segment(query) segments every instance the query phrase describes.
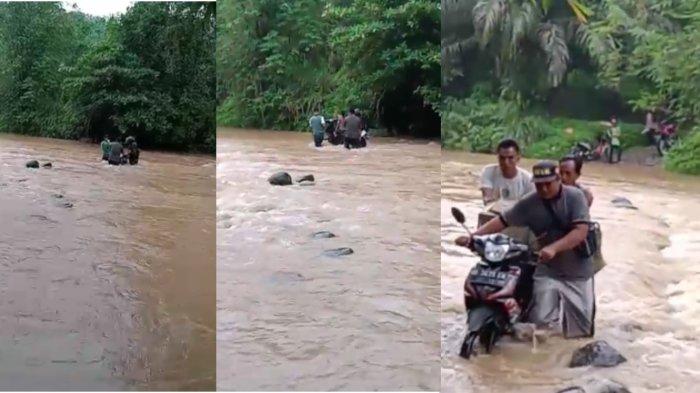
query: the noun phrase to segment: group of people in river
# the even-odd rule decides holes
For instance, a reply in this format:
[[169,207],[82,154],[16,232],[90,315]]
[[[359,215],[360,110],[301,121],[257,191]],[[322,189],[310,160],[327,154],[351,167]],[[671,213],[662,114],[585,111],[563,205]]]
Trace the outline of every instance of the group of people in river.
[[335,119],[331,119],[327,122],[325,118],[317,110],[309,120],[309,125],[312,131],[314,143],[316,147],[321,147],[325,138],[333,145],[343,144],[347,149],[362,148],[367,146],[367,140],[368,122],[359,109],[350,109],[346,116],[341,112],[336,115]]
[[541,161],[534,165],[532,173],[517,166],[521,157],[519,144],[514,139],[505,139],[497,145],[498,164],[488,165],[482,170],[480,186],[485,207],[500,202],[499,208],[493,208],[493,216],[470,235],[456,238],[456,245],[473,248],[473,237],[502,232],[532,245],[539,250],[533,285],[532,301],[526,321],[539,327],[553,330],[569,338],[594,336],[595,302],[593,277],[603,263],[599,248],[594,256],[588,256],[578,250],[582,243],[588,240],[591,220],[589,209],[595,199],[590,191],[579,183],[583,165],[582,158],[568,155],[557,161]]
[[126,137],[123,144],[115,137],[112,141],[106,134],[101,144],[102,160],[106,161],[111,165],[126,165],[127,163],[130,165],[137,165],[138,163],[140,152],[135,138],[131,136]]

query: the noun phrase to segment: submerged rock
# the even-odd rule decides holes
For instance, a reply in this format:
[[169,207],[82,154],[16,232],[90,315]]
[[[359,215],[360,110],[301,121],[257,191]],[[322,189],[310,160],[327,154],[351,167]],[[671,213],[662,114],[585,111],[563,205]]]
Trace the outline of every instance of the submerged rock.
[[569,366],[570,368],[583,366],[610,367],[615,366],[626,361],[627,359],[605,341],[599,340],[588,344],[583,347],[576,350],[572,356]]
[[26,167],[29,168],[39,168],[39,162],[36,160],[31,160],[26,163]]
[[61,199],[63,198],[63,195],[58,193],[56,193],[52,195],[54,198]]
[[340,248],[325,250],[323,253],[324,255],[332,257],[336,257],[353,254],[355,252],[350,248],[346,247],[342,247]]
[[622,197],[617,197],[612,200],[612,204],[616,207],[629,209],[638,210],[638,208],[632,204],[632,203],[629,199]]
[[284,172],[280,172],[273,174],[268,180],[268,182],[272,185],[278,185],[282,186],[287,185],[291,185],[292,183],[292,179],[290,175],[288,173]]
[[312,234],[312,237],[316,239],[327,238],[332,238],[337,236],[331,232],[327,231],[320,231]]
[[631,393],[627,387],[617,382],[606,379],[597,379],[591,378],[576,386],[569,387],[558,391],[555,393]]
[[281,284],[290,284],[307,280],[302,274],[295,272],[281,271],[277,271],[272,274],[267,278],[269,283],[278,285]]
[[309,174],[297,179],[297,183],[301,183],[306,181],[309,182],[315,182],[315,179],[313,175],[311,174]]
[[50,168],[52,167],[52,163],[50,162],[46,163],[41,166],[45,168]]
[[67,208],[72,208],[74,206],[73,203],[69,202],[65,202],[60,206]]
[[569,387],[558,391],[555,393],[586,393],[586,391],[582,388],[578,386],[573,386],[575,387]]

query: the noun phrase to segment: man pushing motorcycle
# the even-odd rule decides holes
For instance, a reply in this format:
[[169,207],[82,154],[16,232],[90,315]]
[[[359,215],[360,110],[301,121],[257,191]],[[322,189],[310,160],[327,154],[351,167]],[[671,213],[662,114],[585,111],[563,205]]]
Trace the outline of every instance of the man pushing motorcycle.
[[472,248],[474,236],[480,236],[499,232],[509,226],[525,226],[530,228],[537,236],[540,247],[538,265],[534,274],[533,300],[526,320],[536,324],[540,328],[551,329],[567,338],[585,337],[594,335],[595,299],[593,278],[594,272],[591,256],[595,244],[590,245],[590,221],[587,201],[582,191],[576,188],[562,184],[556,163],[542,160],[533,167],[533,181],[536,187],[536,192],[528,194],[516,203],[513,207],[489,221],[469,236],[463,236],[456,239],[456,244]]

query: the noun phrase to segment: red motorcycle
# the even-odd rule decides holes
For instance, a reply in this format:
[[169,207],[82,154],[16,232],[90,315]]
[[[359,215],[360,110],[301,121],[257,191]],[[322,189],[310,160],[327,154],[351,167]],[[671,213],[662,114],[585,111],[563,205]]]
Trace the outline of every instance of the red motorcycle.
[[593,161],[601,159],[603,157],[607,156],[609,150],[609,145],[608,141],[604,138],[599,138],[597,142],[596,146],[592,146],[589,142],[578,142],[570,149],[570,154],[576,157],[580,157],[586,161]]
[[660,130],[655,136],[655,143],[658,152],[660,156],[664,156],[671,148],[675,142],[677,130],[677,126],[674,124],[662,122],[660,126]]

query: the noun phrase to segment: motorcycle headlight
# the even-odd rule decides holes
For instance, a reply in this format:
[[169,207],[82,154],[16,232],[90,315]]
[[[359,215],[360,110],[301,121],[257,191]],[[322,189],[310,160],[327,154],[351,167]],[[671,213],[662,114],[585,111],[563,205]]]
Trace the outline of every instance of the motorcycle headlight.
[[497,245],[490,242],[486,244],[484,255],[486,260],[493,262],[501,262],[505,257],[508,251],[509,247],[508,245]]

